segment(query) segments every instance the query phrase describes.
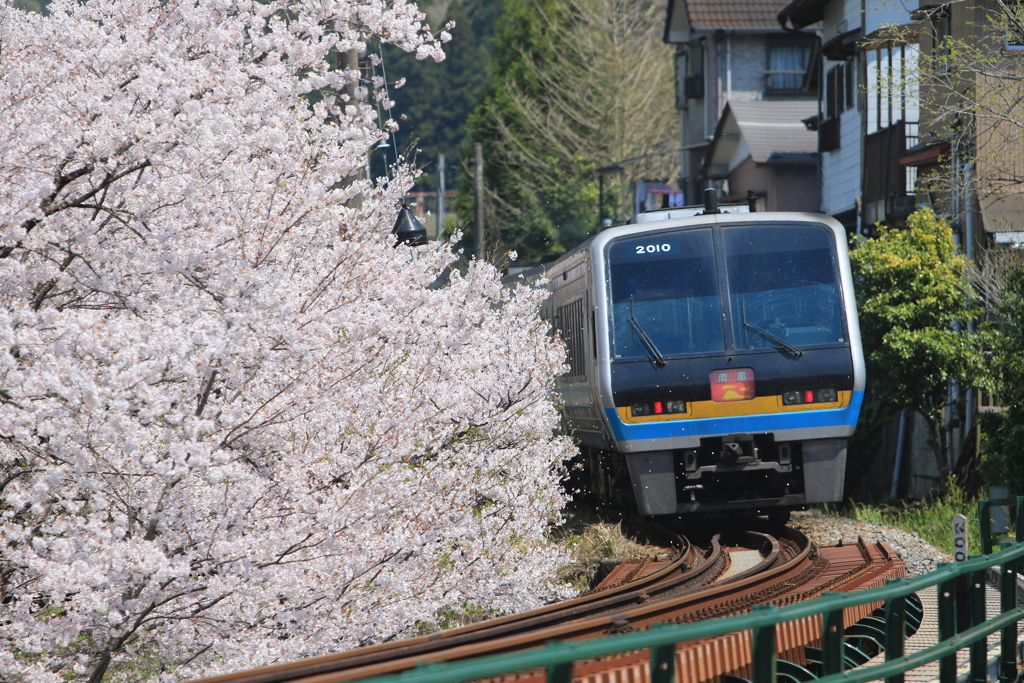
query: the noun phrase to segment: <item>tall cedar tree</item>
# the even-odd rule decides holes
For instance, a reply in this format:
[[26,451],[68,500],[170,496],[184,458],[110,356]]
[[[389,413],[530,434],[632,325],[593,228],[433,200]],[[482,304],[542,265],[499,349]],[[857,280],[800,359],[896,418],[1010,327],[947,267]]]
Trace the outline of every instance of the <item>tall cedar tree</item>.
[[[486,201],[489,206],[499,200],[506,210],[500,212],[502,226],[500,232],[493,225],[499,212],[492,210],[487,217],[490,228],[487,239],[494,254],[504,247],[516,249],[523,260],[529,262],[563,248],[562,237],[563,232],[583,234],[597,215],[587,215],[591,203],[572,200],[586,193],[586,183],[572,182],[574,174],[562,174],[556,159],[551,159],[551,171],[565,184],[561,187],[552,181],[550,197],[533,191],[521,176],[523,169],[504,164],[497,142],[501,136],[493,112],[497,111],[514,135],[530,124],[518,116],[509,91],[510,83],[533,97],[542,97],[543,85],[535,69],[528,67],[531,62],[541,68],[555,61],[559,38],[568,28],[571,15],[569,5],[561,0],[507,0],[496,36],[489,82],[479,103],[469,119],[468,126],[472,141],[483,143],[485,178],[485,186],[491,189]],[[462,181],[456,209],[464,224],[472,225],[473,207],[471,183]],[[463,164],[463,175],[471,177],[472,171],[469,164]]]
[[[506,249],[515,249],[525,263],[579,243],[598,226],[599,197],[595,168],[633,158],[625,167],[626,188],[637,178],[669,178],[678,168],[671,51],[662,42],[664,3],[659,0],[508,0],[497,36],[489,86],[469,122],[471,138],[483,145],[485,169],[486,256],[499,260]],[[606,193],[606,207],[614,218],[628,215],[628,193],[616,185]],[[474,211],[468,183],[460,185],[459,215],[469,225]]]

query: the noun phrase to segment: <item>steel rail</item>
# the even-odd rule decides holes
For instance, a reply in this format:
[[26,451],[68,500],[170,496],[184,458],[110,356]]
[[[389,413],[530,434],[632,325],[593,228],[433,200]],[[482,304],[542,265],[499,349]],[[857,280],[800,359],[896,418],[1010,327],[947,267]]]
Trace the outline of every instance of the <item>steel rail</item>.
[[399,659],[431,653],[548,627],[561,622],[618,610],[647,601],[652,593],[656,595],[682,587],[695,588],[712,580],[723,564],[724,557],[717,535],[713,538],[710,550],[705,555],[685,538],[675,536],[681,550],[675,559],[662,569],[629,582],[598,591],[589,591],[573,599],[550,604],[531,611],[504,616],[428,635],[366,647],[304,660],[201,679],[202,683],[280,683],[310,676],[362,667],[389,659]]
[[[705,560],[696,567],[689,543],[674,563],[635,582],[624,583],[536,610],[431,635],[318,658],[204,679],[202,683],[335,683],[380,676],[392,676],[411,669],[421,672],[433,662],[452,662],[519,652],[526,656],[553,641],[578,642],[603,636],[645,630],[656,625],[681,624],[748,611],[757,604],[771,603],[784,604],[813,597],[833,588],[876,583],[894,561],[882,545],[870,551],[864,543],[828,551],[836,561],[832,567],[801,532],[787,527],[779,539],[753,531],[742,532],[740,546],[758,550],[763,558],[756,566],[714,584],[707,583],[721,575],[728,561],[717,535]],[[784,629],[779,635],[789,649],[806,640],[807,623]]]
[[[808,572],[818,558],[806,536],[793,529],[787,529],[788,541],[799,545],[799,552],[780,564],[777,555],[765,565],[761,575],[702,586],[699,590],[676,583],[662,583],[634,593],[637,602],[624,608],[610,609],[606,604],[598,608],[598,614],[480,642],[472,642],[440,650],[419,652],[401,658],[378,661],[360,666],[301,675],[295,667],[281,673],[291,674],[289,678],[260,679],[244,678],[245,683],[266,683],[286,680],[307,683],[338,683],[367,677],[398,673],[426,662],[454,661],[494,654],[536,649],[551,641],[576,641],[647,628],[655,623],[668,623],[696,618],[709,602],[714,604],[729,603],[733,609],[741,609],[757,600],[761,589],[768,585],[788,582]],[[757,547],[769,546],[773,550],[778,543],[757,532],[746,532],[745,536]],[[229,679],[236,683],[243,679]]]
[[[817,578],[800,585],[791,584],[790,588],[806,596],[816,596],[828,589],[848,590],[852,586],[871,584],[882,587],[893,575],[902,573],[902,563],[882,545],[869,546],[859,541],[855,546],[824,549],[827,553],[838,557],[842,566],[820,573]],[[750,631],[717,635],[713,638],[677,641],[673,648],[678,681],[694,681],[706,677],[732,673],[754,663],[754,649]],[[615,648],[619,653],[595,657],[575,656],[566,676],[587,681],[616,681],[643,680],[653,649],[638,648]],[[806,616],[775,627],[778,653],[794,654],[821,636],[821,617]],[[493,648],[481,654],[484,660],[523,657],[531,664],[507,669],[519,672],[510,676],[486,676],[498,683],[508,680],[523,683],[540,683],[547,679],[544,669],[535,669],[536,654],[548,648],[534,647],[506,652]],[[693,628],[700,629],[712,621],[701,618],[684,627],[665,622],[653,623],[652,628],[617,634],[614,639],[644,634],[649,636],[668,629]],[[386,672],[383,680],[416,680],[440,666],[425,658],[417,664],[416,670],[401,674],[397,671]],[[870,613],[881,602],[853,605],[843,610],[844,622],[851,625]],[[590,640],[553,637],[548,643],[560,641],[567,647],[582,646]],[[749,615],[758,613],[758,608],[770,606],[758,601],[746,608],[736,605],[736,611]],[[443,669],[456,672],[461,657],[452,651]],[[332,683],[353,678],[314,677],[300,683]],[[700,674],[687,670],[687,663],[699,664]],[[792,592],[777,595],[783,603],[791,600]],[[782,571],[777,578],[787,584],[791,577]],[[377,680],[378,672],[367,670],[366,674]],[[662,662],[667,653],[660,653]],[[793,561],[785,564],[792,569]]]

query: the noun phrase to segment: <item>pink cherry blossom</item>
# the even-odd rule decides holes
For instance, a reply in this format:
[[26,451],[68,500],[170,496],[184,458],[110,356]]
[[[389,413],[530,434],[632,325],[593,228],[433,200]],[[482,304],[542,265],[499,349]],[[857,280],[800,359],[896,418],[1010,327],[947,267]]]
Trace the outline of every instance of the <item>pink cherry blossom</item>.
[[312,656],[409,634],[444,610],[480,605],[503,611],[528,608],[565,591],[550,579],[562,556],[545,538],[564,501],[557,481],[572,444],[557,434],[552,381],[565,357],[536,314],[543,291],[503,288],[490,265],[474,262],[465,274],[448,269],[455,259],[447,243],[395,247],[390,227],[413,172],[400,165],[389,179],[364,180],[367,151],[384,136],[358,73],[327,67],[333,52],[366,51],[372,38],[438,61],[444,54],[415,4],[400,0],[53,0],[48,17],[0,5],[0,586],[0,679],[30,681],[184,679]]

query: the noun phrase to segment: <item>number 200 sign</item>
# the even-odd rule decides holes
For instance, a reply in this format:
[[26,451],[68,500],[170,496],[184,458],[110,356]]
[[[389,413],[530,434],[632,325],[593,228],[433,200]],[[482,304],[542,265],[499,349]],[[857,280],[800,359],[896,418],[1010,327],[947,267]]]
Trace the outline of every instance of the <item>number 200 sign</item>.
[[968,560],[967,518],[963,515],[959,514],[954,517],[952,521],[954,557],[955,561],[960,562]]

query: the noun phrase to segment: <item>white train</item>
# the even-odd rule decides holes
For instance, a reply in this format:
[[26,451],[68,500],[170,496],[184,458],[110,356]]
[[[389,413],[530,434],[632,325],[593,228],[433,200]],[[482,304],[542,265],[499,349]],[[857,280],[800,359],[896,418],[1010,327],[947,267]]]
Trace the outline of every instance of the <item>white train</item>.
[[865,372],[845,231],[837,221],[815,213],[711,213],[678,217],[684,211],[669,211],[645,222],[606,229],[552,263],[517,277],[547,276],[551,293],[543,311],[567,346],[569,371],[558,380],[565,428],[579,441],[581,453],[572,484],[603,503],[635,507],[642,515],[764,513],[842,499],[847,440],[855,428],[863,396]]

